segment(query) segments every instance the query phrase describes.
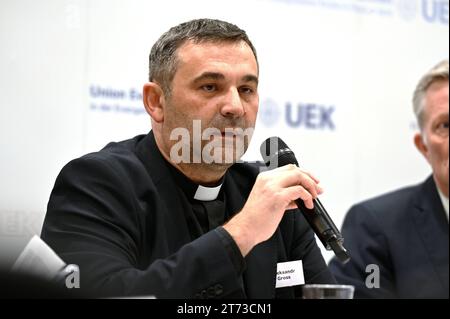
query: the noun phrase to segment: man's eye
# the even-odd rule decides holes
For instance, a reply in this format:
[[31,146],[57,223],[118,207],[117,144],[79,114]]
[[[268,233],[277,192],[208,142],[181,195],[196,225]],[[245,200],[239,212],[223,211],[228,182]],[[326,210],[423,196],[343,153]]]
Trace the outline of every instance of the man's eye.
[[449,132],[449,121],[443,121],[445,122],[440,122],[436,127],[436,133],[442,136],[448,136]]
[[241,93],[246,94],[252,94],[254,91],[254,89],[250,87],[241,87],[240,90]]
[[447,129],[448,131],[449,126],[449,122],[447,121],[443,122],[442,122],[437,125],[437,128],[440,129]]
[[212,92],[216,90],[216,86],[212,84],[209,84],[201,86],[201,89],[206,92]]

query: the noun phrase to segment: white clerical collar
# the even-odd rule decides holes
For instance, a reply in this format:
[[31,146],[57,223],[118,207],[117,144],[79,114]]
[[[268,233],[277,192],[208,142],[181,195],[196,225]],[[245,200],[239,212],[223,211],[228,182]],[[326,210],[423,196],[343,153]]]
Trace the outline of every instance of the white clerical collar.
[[438,187],[438,192],[441,199],[442,203],[443,204],[445,213],[446,213],[447,221],[449,221],[449,198],[444,195]]
[[211,201],[217,199],[219,193],[222,185],[221,183],[219,186],[213,187],[204,187],[206,186],[199,185],[194,196],[194,199],[202,201]]

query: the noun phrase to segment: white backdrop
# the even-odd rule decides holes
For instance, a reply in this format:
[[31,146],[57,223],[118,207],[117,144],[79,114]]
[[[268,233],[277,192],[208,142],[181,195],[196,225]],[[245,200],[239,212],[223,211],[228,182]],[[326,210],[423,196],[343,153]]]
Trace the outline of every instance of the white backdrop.
[[170,27],[189,19],[207,17],[223,19],[236,24],[247,31],[257,49],[260,62],[260,112],[254,139],[244,159],[259,160],[259,145],[266,138],[273,135],[281,136],[296,153],[302,166],[319,177],[326,191],[321,200],[339,227],[348,208],[356,202],[402,186],[423,181],[431,170],[413,146],[412,138],[416,129],[410,101],[415,84],[423,73],[449,54],[448,0],[233,0],[221,1],[199,0],[167,0],[161,1],[131,0],[0,0],[0,137],[1,145],[0,168],[0,256],[5,263],[13,261],[32,234],[39,233],[54,180],[64,164],[73,158],[99,149],[109,142],[124,139],[150,131],[150,122],[140,99],[141,86],[147,79],[148,53],[155,40]]

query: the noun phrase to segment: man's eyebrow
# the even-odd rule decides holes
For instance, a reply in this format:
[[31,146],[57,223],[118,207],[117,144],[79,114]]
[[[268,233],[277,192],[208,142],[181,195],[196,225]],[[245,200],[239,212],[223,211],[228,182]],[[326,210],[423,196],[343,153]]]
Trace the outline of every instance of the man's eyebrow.
[[[193,80],[193,83],[197,83],[201,82],[205,80],[224,80],[225,76],[221,73],[215,72],[204,72]],[[257,76],[250,74],[246,75],[242,78],[243,83],[244,82],[254,82],[257,86],[259,81]]]
[[443,119],[448,119],[449,117],[449,113],[447,112],[443,112],[445,113],[441,113],[436,116],[434,120],[437,121],[439,121]]
[[206,80],[221,80],[225,79],[225,76],[223,74],[214,72],[204,72],[193,80],[193,83],[197,83]]
[[242,82],[254,82],[257,86],[259,81],[259,80],[257,76],[253,75],[247,75],[245,76],[244,76],[242,80],[244,81]]

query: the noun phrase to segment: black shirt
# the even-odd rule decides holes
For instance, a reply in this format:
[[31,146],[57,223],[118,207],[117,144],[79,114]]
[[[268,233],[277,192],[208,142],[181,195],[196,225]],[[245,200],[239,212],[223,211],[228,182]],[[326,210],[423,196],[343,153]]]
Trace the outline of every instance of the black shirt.
[[[193,240],[210,231],[216,231],[220,236],[229,254],[238,275],[241,275],[245,269],[245,262],[239,248],[234,240],[228,232],[221,226],[227,221],[234,212],[230,212],[226,204],[226,196],[221,187],[216,199],[209,201],[196,200],[195,196],[200,185],[193,182],[172,165],[166,162],[177,184],[180,195],[185,196],[192,206],[193,214],[186,213],[186,217],[190,232]],[[226,181],[227,173],[217,184],[222,186]]]

